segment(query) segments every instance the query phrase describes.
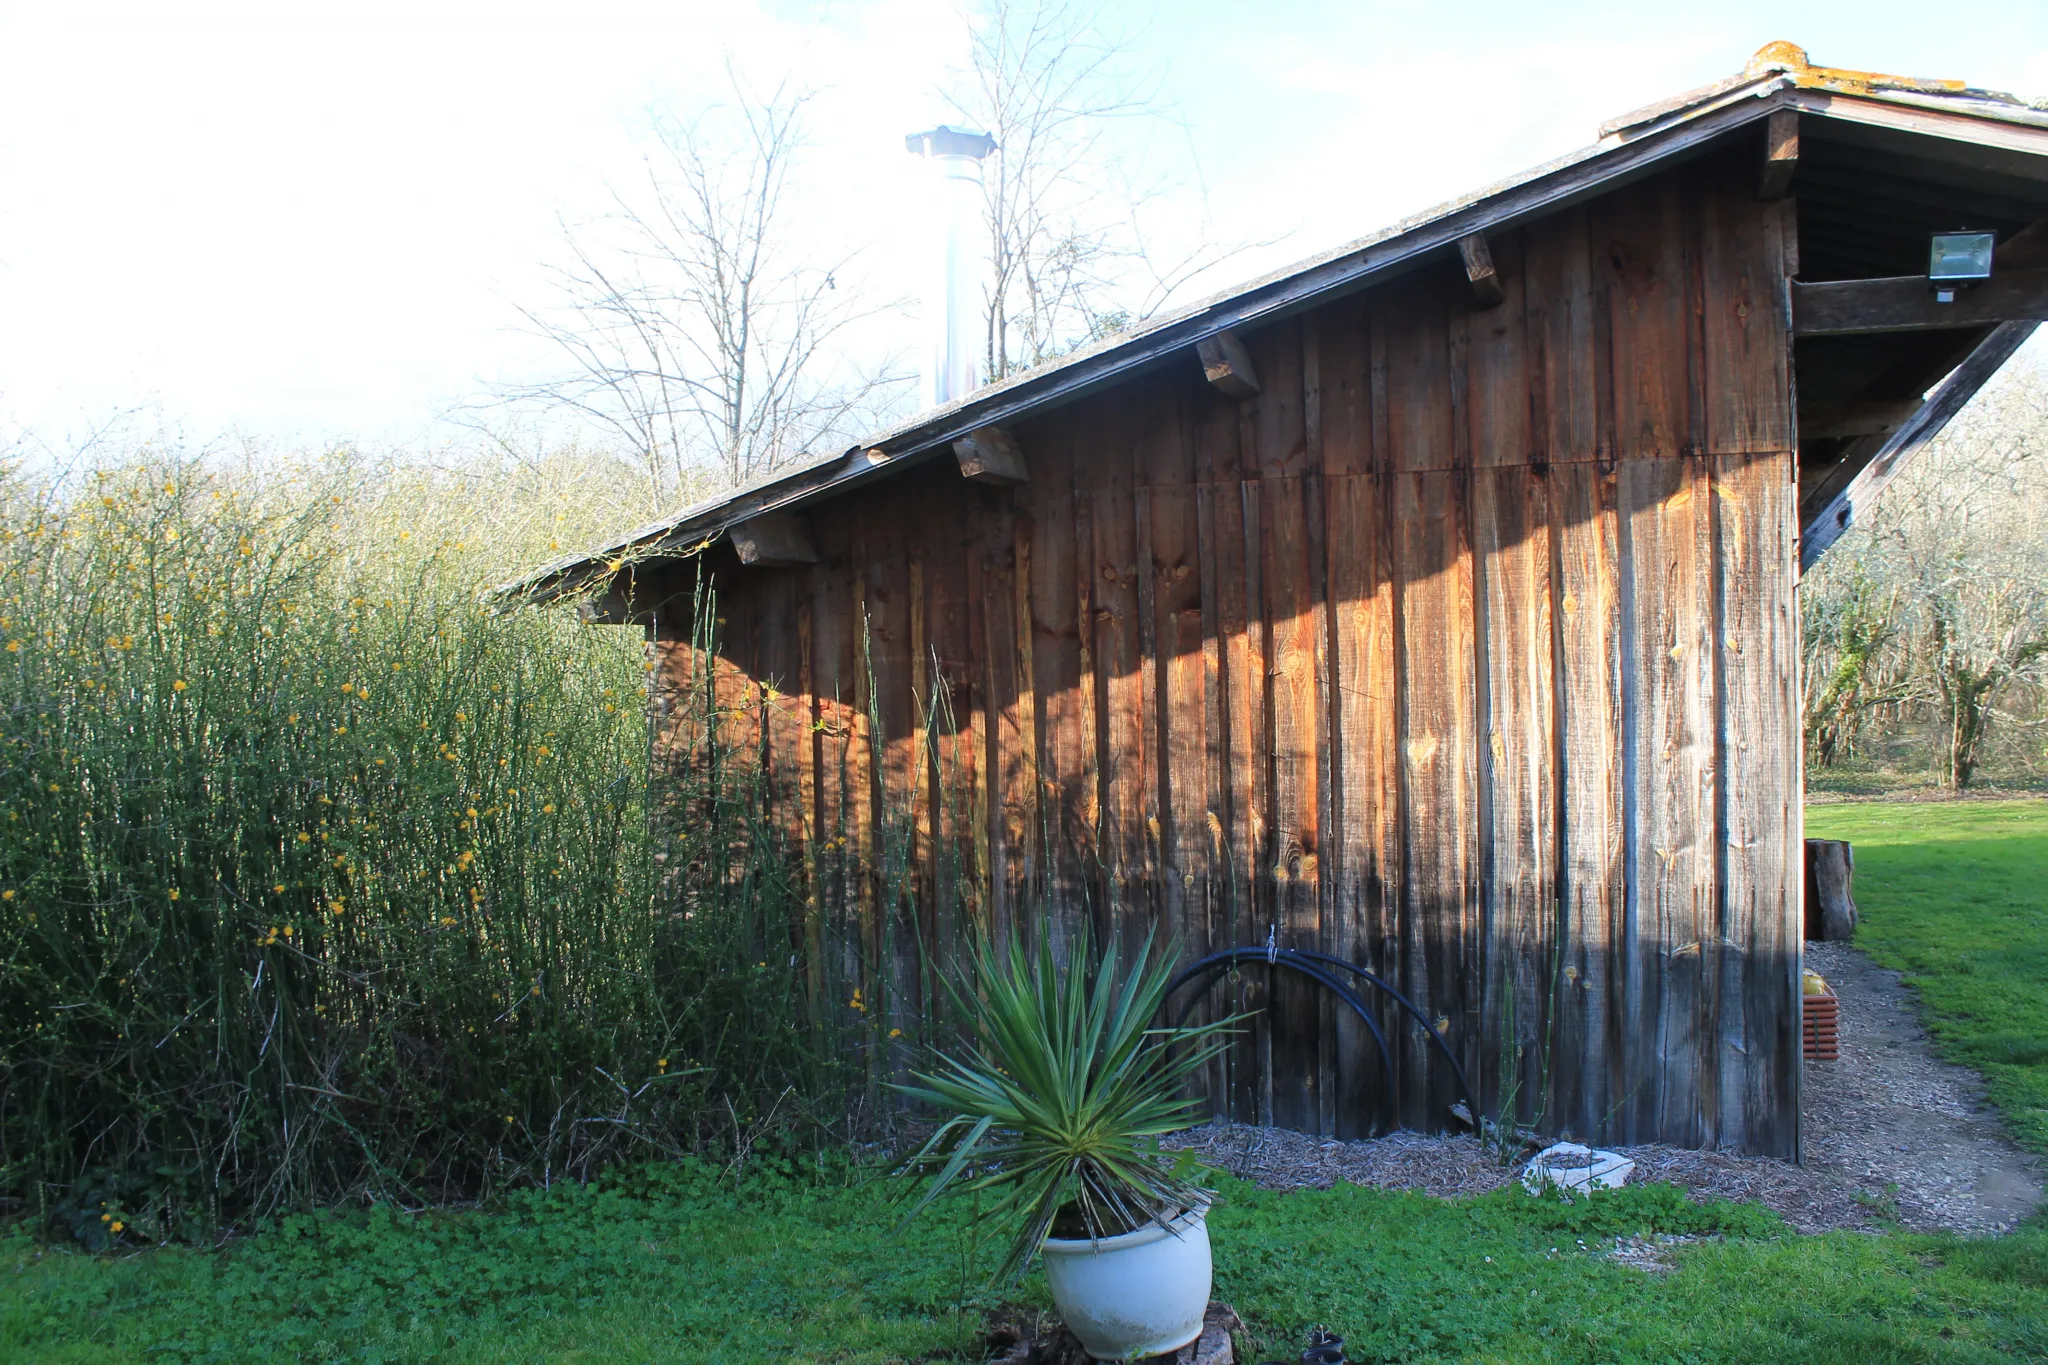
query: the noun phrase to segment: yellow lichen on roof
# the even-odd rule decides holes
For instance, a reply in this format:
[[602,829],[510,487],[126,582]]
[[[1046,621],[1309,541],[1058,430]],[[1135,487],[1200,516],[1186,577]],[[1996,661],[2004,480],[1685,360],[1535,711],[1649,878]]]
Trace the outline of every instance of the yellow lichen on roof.
[[1851,94],[1880,90],[1900,90],[1934,94],[1960,94],[1969,88],[1963,80],[1927,79],[1813,65],[1804,49],[1796,44],[1782,40],[1766,44],[1754,54],[1747,65],[1745,74],[1755,78],[1781,72],[1797,87]]

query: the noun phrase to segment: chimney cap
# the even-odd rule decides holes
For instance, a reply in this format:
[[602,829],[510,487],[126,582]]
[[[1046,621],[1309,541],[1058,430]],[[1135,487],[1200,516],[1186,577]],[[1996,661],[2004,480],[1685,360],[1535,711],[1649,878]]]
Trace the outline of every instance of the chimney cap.
[[931,130],[907,135],[905,139],[906,149],[913,153],[928,156],[964,156],[979,160],[985,157],[997,147],[994,139],[985,133],[941,125]]

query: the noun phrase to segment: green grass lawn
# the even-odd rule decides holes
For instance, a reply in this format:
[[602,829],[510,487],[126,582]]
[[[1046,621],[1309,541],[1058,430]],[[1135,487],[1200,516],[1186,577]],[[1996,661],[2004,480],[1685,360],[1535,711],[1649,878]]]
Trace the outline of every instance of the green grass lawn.
[[[409,1217],[380,1214],[294,1219],[223,1254],[160,1251],[119,1260],[37,1249],[22,1237],[0,1245],[7,1281],[0,1316],[0,1357],[10,1361],[200,1360],[699,1361],[711,1362],[976,1360],[985,1312],[997,1302],[981,1288],[994,1243],[977,1247],[968,1211],[957,1206],[894,1237],[888,1193],[850,1172],[798,1176],[758,1171],[737,1185],[712,1173],[665,1166],[634,1171],[600,1185],[518,1198],[492,1213]],[[2048,1351],[2048,1234],[1975,1242],[1903,1235],[1794,1237],[1754,1206],[1696,1207],[1672,1187],[1639,1187],[1569,1206],[1509,1192],[1452,1202],[1354,1188],[1280,1195],[1225,1180],[1214,1221],[1219,1295],[1234,1302],[1275,1352],[1314,1322],[1344,1331],[1356,1360],[1550,1362],[1997,1362]],[[1600,1256],[1605,1236],[1656,1231],[1723,1234],[1679,1252],[1676,1273],[1651,1276]],[[1026,1305],[1043,1302],[1037,1278],[1016,1293]]]
[[1981,1071],[2017,1142],[2048,1155],[2048,799],[1989,802],[1844,804],[1808,808],[1807,835],[1851,840],[1855,849],[1854,893],[1862,916],[1855,942],[1881,964],[1898,970],[1920,994],[1930,1032],[1942,1054]]
[[[888,1362],[977,1359],[984,1322],[1001,1299],[982,1287],[998,1239],[955,1204],[895,1235],[891,1190],[860,1170],[764,1163],[739,1180],[676,1165],[631,1169],[596,1185],[514,1196],[489,1212],[407,1216],[381,1212],[295,1218],[216,1254],[172,1250],[97,1258],[0,1234],[0,1358],[10,1362],[173,1360]],[[1349,1337],[1353,1360],[1387,1362],[1977,1362],[2048,1359],[2048,1229],[1977,1241],[1905,1234],[1796,1236],[1755,1206],[1694,1206],[1669,1187],[1635,1187],[1574,1206],[1530,1199],[1512,1190],[1458,1202],[1348,1188],[1280,1196],[1219,1177],[1222,1202],[1214,1216],[1219,1296],[1235,1303],[1261,1338],[1255,1360],[1278,1355],[1312,1323],[1328,1323]],[[1996,1096],[2032,1145],[2048,1148],[2048,803],[1816,807],[1809,832],[1854,839],[1865,945],[1920,986],[1940,1045],[1990,1073]],[[1599,1254],[1614,1234],[1703,1234],[1674,1253],[1675,1272],[1648,1276]],[[1008,1294],[1026,1307],[1044,1304],[1040,1276]]]

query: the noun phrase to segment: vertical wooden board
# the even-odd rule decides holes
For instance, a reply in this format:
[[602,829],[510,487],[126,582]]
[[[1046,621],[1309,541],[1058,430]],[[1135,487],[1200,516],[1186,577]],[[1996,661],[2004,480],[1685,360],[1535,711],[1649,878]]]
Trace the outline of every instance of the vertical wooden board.
[[[848,1005],[860,1002],[860,1021],[872,1032],[876,1019],[885,1017],[888,974],[881,891],[881,865],[876,776],[879,766],[876,690],[876,652],[867,568],[869,541],[864,529],[857,538],[860,568],[852,580],[847,626],[852,677],[851,728],[846,747],[844,773],[850,853],[846,860],[858,948],[859,971]],[[883,1070],[882,1059],[870,1046],[868,1072],[870,1100],[878,1099]]]
[[[808,754],[807,704],[799,688],[798,594],[809,571],[791,569],[763,575],[759,588],[762,604],[760,645],[756,662],[760,684],[765,762],[762,778],[769,827],[775,831],[786,852],[800,867],[806,862],[809,830],[802,799],[802,776]],[[767,947],[795,954],[803,950],[804,925],[799,911],[785,927],[783,943],[770,943]]]
[[[1263,630],[1256,611],[1258,596],[1257,480],[1247,479],[1220,484],[1214,489],[1204,557],[1214,565],[1221,698],[1228,709],[1219,726],[1225,741],[1221,755],[1227,809],[1221,813],[1227,876],[1223,892],[1224,937],[1234,946],[1265,942],[1268,923],[1260,897],[1267,759],[1271,751],[1265,722],[1265,676]],[[1246,970],[1233,983],[1232,1009],[1252,1015],[1231,1054],[1231,1114],[1240,1121],[1261,1122],[1268,1116],[1265,1059],[1268,1049],[1266,973]],[[1248,423],[1239,418],[1233,438],[1242,445],[1249,445]]]
[[[1271,781],[1268,804],[1270,827],[1261,871],[1268,884],[1264,892],[1281,946],[1320,950],[1320,830],[1318,674],[1323,623],[1313,589],[1320,574],[1311,574],[1311,539],[1305,500],[1307,480],[1297,476],[1268,476],[1261,481],[1260,496],[1264,633],[1268,642],[1267,662]],[[1290,975],[1278,984],[1271,1007],[1273,1122],[1302,1131],[1322,1131],[1320,1090],[1322,991],[1305,978]]]
[[1145,884],[1146,802],[1144,789],[1150,743],[1141,661],[1142,618],[1137,533],[1138,511],[1132,484],[1137,447],[1144,439],[1147,405],[1142,394],[1126,394],[1126,402],[1101,415],[1077,447],[1076,484],[1089,501],[1092,542],[1083,562],[1092,562],[1092,658],[1096,674],[1097,738],[1100,802],[1098,824],[1103,943],[1118,942],[1127,956],[1142,939],[1148,896]]
[[1753,168],[1747,160],[1718,162],[1719,174],[1703,178],[1696,191],[1701,229],[1703,298],[1701,338],[1708,450],[1718,454],[1794,449],[1789,333],[1789,283],[1780,228],[1783,217],[1778,204],[1758,202],[1737,176]]
[[749,670],[757,641],[752,596],[742,585],[723,581],[715,605],[714,657],[711,667],[711,743],[719,755],[734,755],[749,763],[758,760],[760,749],[758,686]]
[[1375,472],[1381,467],[1373,442],[1371,402],[1371,358],[1364,304],[1354,298],[1327,305],[1315,315],[1317,322],[1320,458],[1312,463],[1329,478]]
[[[1209,870],[1203,913],[1211,952],[1243,942],[1238,918],[1238,879],[1242,866],[1235,861],[1232,841],[1237,797],[1230,785],[1231,738],[1227,636],[1230,617],[1222,607],[1232,576],[1220,561],[1233,523],[1231,509],[1236,497],[1238,424],[1236,410],[1205,385],[1189,398],[1189,415],[1195,478],[1196,560],[1200,592],[1203,696],[1204,838]],[[1227,1117],[1237,1117],[1238,1081],[1247,1050],[1235,1045],[1218,1056],[1206,1080],[1213,1110]],[[1241,977],[1233,973],[1207,994],[1199,1018],[1242,1009]]]
[[1626,913],[1623,781],[1621,573],[1615,475],[1579,462],[1554,470],[1558,593],[1554,650],[1557,663],[1558,780],[1562,791],[1559,866],[1560,935],[1564,949],[1556,1002],[1554,1111],[1560,1132],[1586,1142],[1616,1141],[1613,1119],[1628,1097],[1621,1066],[1626,1053],[1616,1034],[1625,1015],[1623,949]]
[[1552,1049],[1550,1006],[1555,973],[1556,756],[1549,479],[1526,467],[1474,471],[1475,554],[1484,580],[1480,672],[1484,702],[1481,788],[1488,805],[1481,871],[1487,950],[1485,1061],[1503,1121],[1531,1122],[1548,1108],[1544,1092]]
[[[1211,928],[1207,915],[1211,846],[1207,823],[1209,782],[1207,749],[1209,724],[1197,494],[1191,478],[1164,479],[1150,491],[1150,512],[1158,725],[1156,743],[1160,753],[1158,809],[1162,828],[1159,840],[1164,917],[1160,937],[1186,964],[1211,951]],[[1175,434],[1191,451],[1193,438],[1176,423]]]
[[1092,672],[1084,667],[1083,631],[1077,603],[1086,605],[1088,589],[1085,573],[1076,573],[1077,504],[1070,482],[1039,487],[1034,480],[1035,534],[1031,549],[1029,592],[1033,616],[1032,661],[1042,729],[1039,756],[1040,802],[1046,843],[1044,904],[1051,922],[1042,927],[1063,934],[1086,922],[1089,903],[1088,876],[1095,857]]
[[1531,403],[1532,453],[1540,463],[1591,461],[1600,456],[1600,426],[1597,410],[1595,320],[1600,301],[1595,292],[1586,207],[1574,205],[1530,224],[1522,233],[1528,391]]
[[1015,517],[1010,574],[1012,594],[1011,621],[1015,651],[1012,661],[1014,710],[1003,731],[1005,818],[1016,862],[1011,878],[1013,914],[1019,929],[1042,910],[1048,892],[1045,874],[1051,815],[1044,803],[1044,785],[1040,759],[1044,735],[1042,713],[1036,688],[1033,564],[1036,525],[1029,515]]
[[1714,725],[1711,488],[1699,461],[1658,460],[1626,462],[1620,468],[1621,513],[1627,540],[1623,608],[1633,640],[1623,702],[1633,714],[1627,756],[1635,943],[1631,966],[1639,986],[1619,1030],[1630,1050],[1632,1139],[1699,1145],[1703,1109],[1712,1106],[1699,1065],[1703,946],[1715,923],[1716,730]]
[[922,628],[921,571],[906,551],[905,527],[900,519],[878,519],[869,524],[865,590],[867,609],[870,731],[872,860],[876,885],[874,925],[883,996],[870,1008],[878,1025],[909,1033],[914,1027],[918,957],[915,919],[924,772],[917,716],[922,690],[916,661]]
[[805,899],[806,929],[803,948],[806,989],[815,1020],[820,1003],[830,998],[825,992],[826,911],[825,890],[822,883],[824,854],[821,719],[816,669],[814,604],[817,582],[829,573],[806,574],[796,605],[798,670],[795,686],[798,702],[798,794],[804,827],[801,869]]
[[931,888],[931,904],[924,910],[928,958],[925,997],[928,1018],[944,1005],[944,993],[936,978],[953,960],[979,910],[976,892],[977,828],[986,828],[984,811],[978,791],[976,651],[971,645],[980,571],[978,535],[984,514],[982,489],[951,480],[932,492],[920,516],[925,553],[925,661],[929,739],[927,756],[931,838],[927,883]]
[[1623,187],[1594,202],[1590,210],[1597,272],[1607,294],[1611,342],[1612,398],[1619,459],[1669,458],[1682,454],[1691,422],[1688,367],[1694,332],[1688,310],[1688,268],[1677,178],[1665,175]]
[[852,987],[860,982],[858,875],[859,819],[849,759],[857,727],[855,705],[856,627],[849,571],[816,575],[812,581],[809,608],[811,623],[811,689],[814,696],[817,767],[818,883],[825,954],[826,1000],[842,1007]]
[[[1333,725],[1343,735],[1334,780],[1341,794],[1340,824],[1325,841],[1337,843],[1344,876],[1335,899],[1330,951],[1394,980],[1400,961],[1399,917],[1401,851],[1399,833],[1400,756],[1393,586],[1388,551],[1389,482],[1384,476],[1346,475],[1330,479],[1327,497],[1330,610],[1334,616]],[[1347,1014],[1339,1016],[1334,1067],[1345,1083],[1338,1107],[1338,1136],[1366,1136],[1389,1117],[1393,1074],[1383,1075],[1379,1048],[1363,1025]],[[1383,1029],[1399,1035],[1401,1024],[1383,998],[1373,997]]]
[[[1403,784],[1408,818],[1403,880],[1403,986],[1435,1024],[1468,1067],[1476,1059],[1479,983],[1471,969],[1479,924],[1476,878],[1477,801],[1474,590],[1464,476],[1448,471],[1397,476],[1394,548],[1400,602]],[[1422,1035],[1412,1027],[1404,1033],[1407,1070],[1401,1107],[1405,1125],[1426,1130],[1442,1128],[1445,1108],[1458,1094],[1446,1067],[1428,1055]]]
[[979,721],[981,728],[981,758],[986,806],[984,827],[987,928],[996,939],[1005,939],[1013,935],[1018,902],[1017,879],[1024,862],[1025,822],[1020,812],[1018,720],[1016,593],[1013,571],[1018,522],[1006,507],[987,527],[978,549],[980,569],[977,593]]
[[1397,472],[1416,472],[1451,468],[1466,437],[1454,430],[1454,408],[1449,398],[1452,384],[1450,297],[1456,281],[1447,273],[1421,271],[1388,284],[1374,295],[1370,310],[1375,366],[1384,368],[1384,449],[1388,467]]
[[1503,300],[1491,309],[1471,309],[1464,318],[1471,459],[1476,467],[1524,466],[1539,462],[1541,443],[1533,428],[1530,323],[1525,303],[1528,289],[1527,269],[1519,231],[1494,235],[1491,245]]
[[1796,1157],[1801,1037],[1798,981],[1801,931],[1800,736],[1796,595],[1796,472],[1791,454],[1728,456],[1717,461],[1716,485],[1722,638],[1718,654],[1720,703],[1722,918],[1713,1055],[1720,1104],[1709,1139],[1721,1146],[1783,1157]]

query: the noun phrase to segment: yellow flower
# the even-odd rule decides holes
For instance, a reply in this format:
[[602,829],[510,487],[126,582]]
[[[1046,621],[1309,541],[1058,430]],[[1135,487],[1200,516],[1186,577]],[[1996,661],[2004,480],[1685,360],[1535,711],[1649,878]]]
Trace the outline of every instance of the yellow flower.
[[12,901],[16,898],[17,892],[13,889],[8,889],[4,891],[0,891],[0,901]]
[[172,688],[174,692],[182,692],[188,689],[189,684],[183,679],[173,681]]
[[168,892],[168,899],[174,902],[178,901],[181,897],[180,889],[174,888]]
[[283,927],[282,932],[286,937],[291,937],[294,933],[294,927],[288,925]]
[[888,1037],[892,1039],[900,1038],[902,1035],[902,1030],[899,1028],[892,1028],[889,1032]]
[[299,719],[298,713],[290,713],[287,717],[287,724],[296,725]]
[[668,1065],[668,1059],[664,1057],[658,1059],[656,1064],[659,1069],[665,1070]]
[[311,836],[308,832],[300,831],[296,837],[297,841],[301,843],[309,843],[311,840]]
[[274,884],[273,889],[274,893],[283,894],[286,889],[285,885],[280,883],[281,884]]
[[7,652],[14,653],[20,652],[21,646],[20,640],[8,640],[6,647]]
[[555,812],[556,806],[552,803],[545,803],[542,808],[543,814],[551,814]]
[[112,1218],[111,1213],[103,1213],[100,1217],[102,1222],[110,1222]]
[[119,1220],[115,1220],[111,1222],[111,1231],[117,1234],[124,1230],[125,1224]]

